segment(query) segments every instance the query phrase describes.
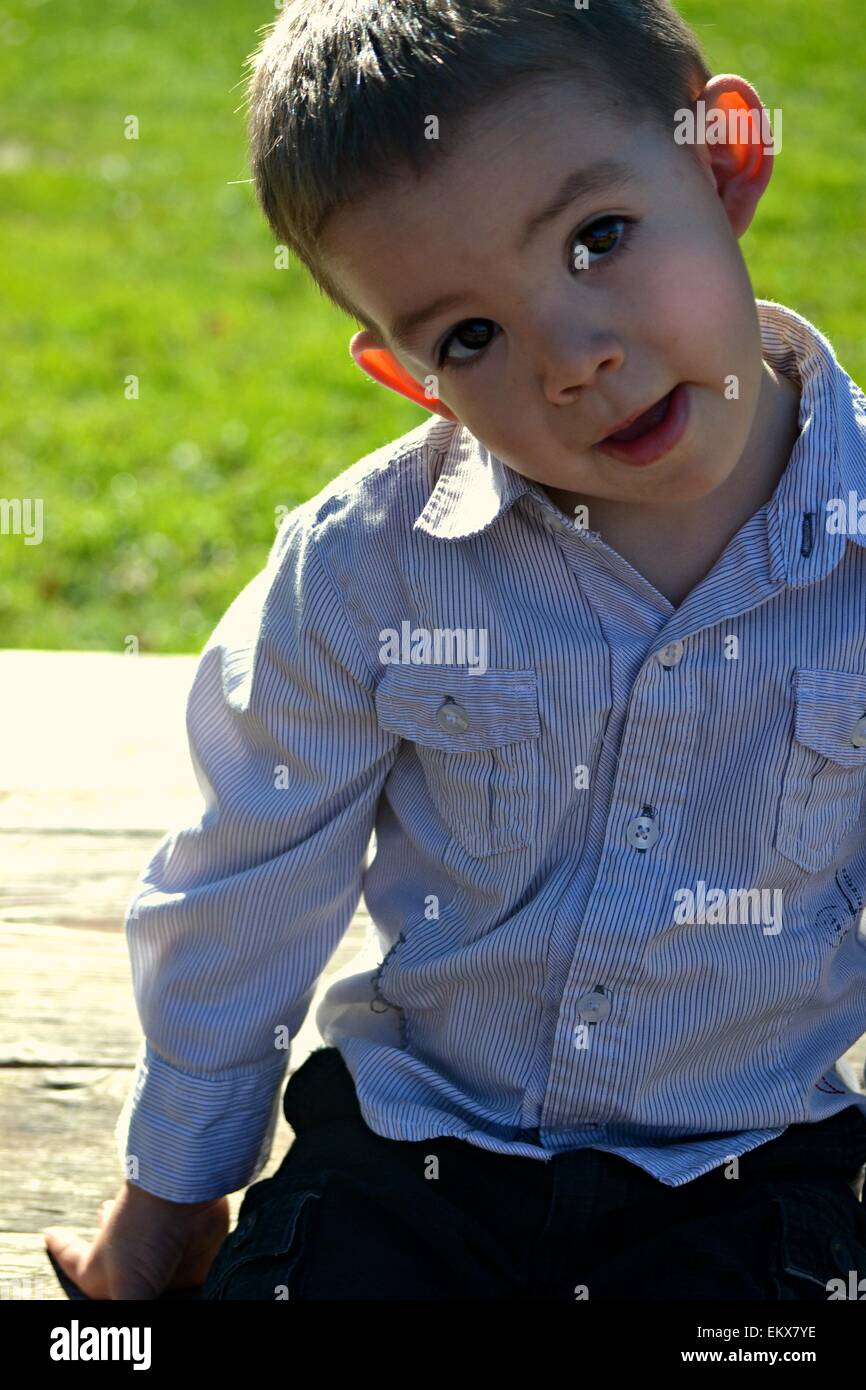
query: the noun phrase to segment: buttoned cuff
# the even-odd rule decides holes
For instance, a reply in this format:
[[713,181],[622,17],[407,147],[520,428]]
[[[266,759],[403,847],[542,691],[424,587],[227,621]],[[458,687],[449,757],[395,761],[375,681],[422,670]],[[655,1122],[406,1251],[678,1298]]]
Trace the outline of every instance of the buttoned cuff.
[[180,1203],[205,1201],[235,1192],[253,1182],[268,1161],[278,1116],[282,1082],[288,1066],[288,1053],[278,1054],[273,1062],[216,1076],[195,1075],[170,1065],[144,1041],[136,1062],[135,1072],[115,1130],[117,1153],[126,1179],[154,1195]]

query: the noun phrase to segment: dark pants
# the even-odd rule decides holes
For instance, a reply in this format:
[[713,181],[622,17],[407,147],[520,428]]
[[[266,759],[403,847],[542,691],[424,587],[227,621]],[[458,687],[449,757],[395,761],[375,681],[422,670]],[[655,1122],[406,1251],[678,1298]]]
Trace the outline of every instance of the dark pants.
[[853,1106],[820,1123],[794,1126],[739,1159],[739,1176],[726,1178],[724,1166],[678,1188],[668,1187],[623,1158],[592,1148],[558,1153],[548,1162],[493,1153],[452,1137],[399,1141],[377,1136],[363,1121],[350,1074],[336,1048],[320,1048],[291,1076],[282,1105],[296,1136],[276,1174],[247,1189],[236,1226],[219,1251],[201,1296],[212,1299],[275,1300],[507,1299],[552,1301],[733,1299],[827,1301],[831,1296],[866,1297],[866,1210],[853,1191],[866,1157],[866,1120]]

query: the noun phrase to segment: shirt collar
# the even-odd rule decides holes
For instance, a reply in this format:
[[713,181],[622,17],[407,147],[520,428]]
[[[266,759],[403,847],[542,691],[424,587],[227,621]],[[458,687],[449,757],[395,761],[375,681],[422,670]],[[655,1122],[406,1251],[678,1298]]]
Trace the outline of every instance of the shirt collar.
[[837,534],[828,530],[829,502],[838,498],[848,510],[849,494],[855,494],[854,515],[858,499],[866,497],[866,397],[838,362],[831,344],[808,320],[779,304],[757,300],[765,358],[779,371],[794,378],[800,387],[799,434],[787,466],[766,509],[773,576],[798,587],[824,577],[840,562],[848,540],[866,547],[866,535],[854,528]]
[[[866,499],[866,398],[837,361],[831,344],[809,321],[778,303],[758,299],[757,306],[764,356],[773,367],[796,380],[801,393],[799,416],[800,433],[785,470],[766,509],[773,576],[795,586],[822,578],[839,562],[848,539],[866,547],[866,535],[855,530],[835,535],[826,530],[827,504],[833,498],[842,499],[847,509],[849,492]],[[435,416],[426,435],[428,446],[444,454],[438,479],[413,527],[441,539],[464,539],[483,532],[525,494],[531,494],[547,511],[555,509],[540,484],[514,471],[462,426]]]
[[512,469],[489,450],[464,427],[440,417],[431,427],[427,436],[428,447],[445,454],[437,481],[413,528],[442,539],[461,539],[476,535],[487,528],[521,496],[528,492],[538,493],[551,505],[539,485]]

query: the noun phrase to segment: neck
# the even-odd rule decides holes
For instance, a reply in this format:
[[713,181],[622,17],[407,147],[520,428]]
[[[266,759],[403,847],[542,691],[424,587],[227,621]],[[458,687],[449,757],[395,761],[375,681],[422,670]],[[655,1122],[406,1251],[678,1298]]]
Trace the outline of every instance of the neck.
[[777,371],[764,360],[760,396],[753,427],[742,455],[733,471],[717,491],[718,500],[725,505],[734,499],[738,508],[747,507],[746,516],[751,515],[771,498],[786,468],[799,433],[799,414],[800,392],[798,386],[789,378]]

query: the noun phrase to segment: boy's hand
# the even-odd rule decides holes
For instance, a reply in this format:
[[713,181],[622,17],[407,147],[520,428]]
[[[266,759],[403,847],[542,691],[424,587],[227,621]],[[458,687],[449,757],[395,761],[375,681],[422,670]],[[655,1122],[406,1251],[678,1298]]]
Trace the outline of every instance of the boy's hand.
[[115,1199],[104,1201],[99,1208],[100,1231],[91,1245],[66,1227],[48,1227],[43,1233],[47,1247],[68,1276],[92,1299],[152,1300],[166,1290],[202,1285],[230,1226],[229,1204],[226,1196],[200,1203],[180,1204],[155,1196],[126,1181]]

